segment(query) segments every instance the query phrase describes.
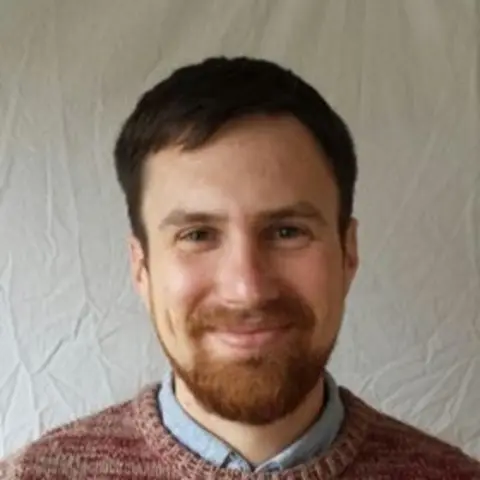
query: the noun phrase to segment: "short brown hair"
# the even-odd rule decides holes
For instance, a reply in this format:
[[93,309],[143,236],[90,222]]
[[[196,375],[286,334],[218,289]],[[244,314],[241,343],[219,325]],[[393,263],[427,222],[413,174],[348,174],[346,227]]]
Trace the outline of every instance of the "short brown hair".
[[268,61],[243,57],[237,58],[208,58],[200,63],[180,68],[143,95],[121,130],[114,151],[117,176],[126,198],[129,219],[133,233],[147,249],[147,239],[140,210],[142,191],[142,174],[144,164],[148,156],[176,143],[186,149],[195,149],[203,144],[228,121],[244,116],[257,114],[278,115],[287,114],[295,116],[312,133],[325,154],[338,186],[340,203],[339,226],[342,239],[352,214],[355,185],[357,174],[357,162],[353,140],[345,123],[316,90],[292,72]]

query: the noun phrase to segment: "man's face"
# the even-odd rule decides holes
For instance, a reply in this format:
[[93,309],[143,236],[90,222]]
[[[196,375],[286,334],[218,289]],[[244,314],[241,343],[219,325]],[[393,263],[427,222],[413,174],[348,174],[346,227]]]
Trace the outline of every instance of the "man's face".
[[292,412],[320,380],[340,328],[345,297],[357,267],[356,224],[352,220],[343,249],[338,227],[339,207],[337,186],[322,153],[307,129],[291,117],[252,117],[228,124],[205,145],[190,152],[171,147],[153,155],[146,164],[142,211],[148,242],[148,260],[136,238],[131,240],[131,256],[135,282],[154,321],[160,339],[176,375],[206,409],[228,419],[253,424],[269,423]]

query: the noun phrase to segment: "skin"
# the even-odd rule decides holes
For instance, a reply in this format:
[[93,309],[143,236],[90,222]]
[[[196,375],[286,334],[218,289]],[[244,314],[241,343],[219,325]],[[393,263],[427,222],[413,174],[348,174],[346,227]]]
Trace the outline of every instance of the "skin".
[[[136,238],[130,237],[130,255],[134,284],[153,320],[160,340],[174,368],[176,396],[184,409],[200,424],[230,445],[254,465],[267,460],[294,441],[318,418],[324,402],[323,369],[334,346],[341,324],[346,296],[358,267],[356,221],[352,219],[343,243],[338,230],[338,189],[321,150],[308,130],[294,118],[255,116],[229,123],[204,145],[189,152],[173,146],[152,155],[146,163],[142,212],[148,240],[149,258]],[[203,402],[178,372],[182,369],[189,374],[201,357],[205,360],[204,368],[212,370],[217,365],[223,366],[222,388],[231,387],[232,399],[242,406],[255,391],[255,401],[273,407],[272,416],[253,419],[251,408],[237,418],[228,418]],[[321,359],[315,379],[306,391],[297,394],[295,403],[287,410],[275,412],[276,399],[269,372],[275,371],[288,393],[295,380],[281,375],[288,351],[305,352],[305,362]],[[273,323],[276,317],[265,313],[264,307],[279,301],[289,295],[295,305],[303,304],[311,315],[312,325],[303,331],[295,327],[302,317],[289,318],[289,327],[281,331]],[[203,318],[198,312],[219,309],[224,315],[211,316],[216,321],[193,338],[192,327]],[[263,337],[251,333],[268,319],[273,319]],[[247,364],[252,358],[261,362],[254,376]],[[233,327],[252,328],[249,335],[230,332]],[[227,324],[230,333],[219,332]],[[230,316],[229,311],[243,314]]]

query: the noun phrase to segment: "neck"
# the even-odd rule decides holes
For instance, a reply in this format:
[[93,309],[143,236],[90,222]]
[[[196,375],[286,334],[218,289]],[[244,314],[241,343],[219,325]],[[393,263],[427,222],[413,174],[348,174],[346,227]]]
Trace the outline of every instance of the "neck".
[[255,426],[227,420],[207,411],[202,407],[182,381],[176,376],[175,381],[176,397],[181,405],[190,416],[204,428],[228,444],[251,464],[258,465],[273,457],[300,437],[315,421],[322,409],[324,401],[324,380],[322,376],[315,387],[292,413],[270,424],[261,426]]

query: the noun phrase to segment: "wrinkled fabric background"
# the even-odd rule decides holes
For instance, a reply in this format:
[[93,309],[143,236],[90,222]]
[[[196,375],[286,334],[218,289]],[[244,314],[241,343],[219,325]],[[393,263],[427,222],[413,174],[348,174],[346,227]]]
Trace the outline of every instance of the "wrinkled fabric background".
[[480,458],[480,105],[479,101],[480,3],[474,0],[202,0],[81,0],[0,0],[0,457],[32,440],[47,429],[134,395],[142,385],[160,378],[165,365],[150,324],[131,287],[126,253],[127,222],[123,201],[113,173],[112,146],[121,122],[130,112],[139,94],[182,64],[218,54],[268,57],[293,69],[318,88],[347,120],[357,141],[360,173],[356,212],[360,220],[362,269],[350,298],[341,338],[330,367],[338,380],[376,406],[457,445]]

